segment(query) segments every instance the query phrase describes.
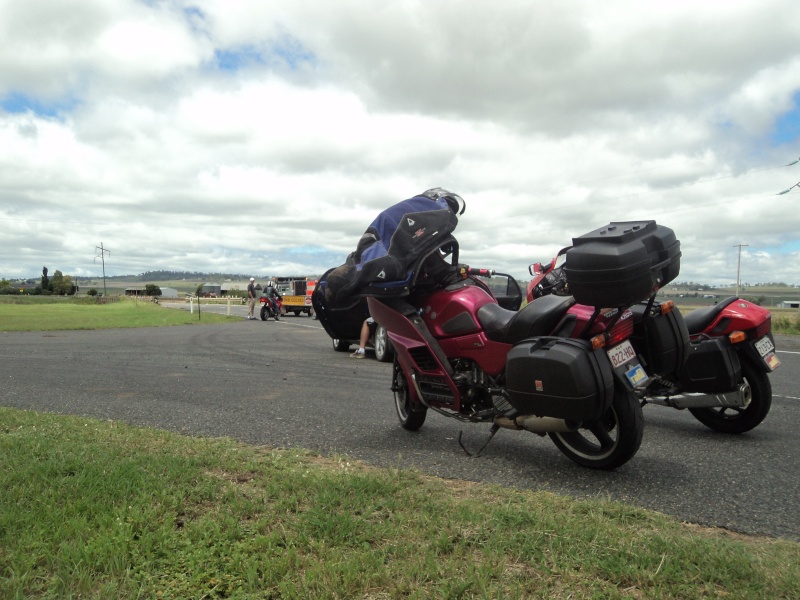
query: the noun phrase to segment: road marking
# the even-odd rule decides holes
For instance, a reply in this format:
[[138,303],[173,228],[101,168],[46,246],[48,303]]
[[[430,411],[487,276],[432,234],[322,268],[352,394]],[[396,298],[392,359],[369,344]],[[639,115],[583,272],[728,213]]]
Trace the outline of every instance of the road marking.
[[297,323],[289,321],[285,321],[283,317],[279,322],[281,322],[290,325],[303,327],[315,329],[324,331],[324,329],[320,326],[308,325],[300,323]]
[[800,354],[800,352],[796,351],[788,351],[776,350],[776,353],[791,354]]

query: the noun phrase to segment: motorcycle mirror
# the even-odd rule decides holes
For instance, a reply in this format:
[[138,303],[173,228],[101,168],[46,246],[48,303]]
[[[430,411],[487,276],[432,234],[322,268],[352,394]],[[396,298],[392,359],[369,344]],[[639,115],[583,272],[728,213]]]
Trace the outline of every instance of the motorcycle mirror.
[[530,275],[534,275],[533,276],[541,274],[543,271],[542,263],[538,262],[530,265],[529,266],[529,271]]

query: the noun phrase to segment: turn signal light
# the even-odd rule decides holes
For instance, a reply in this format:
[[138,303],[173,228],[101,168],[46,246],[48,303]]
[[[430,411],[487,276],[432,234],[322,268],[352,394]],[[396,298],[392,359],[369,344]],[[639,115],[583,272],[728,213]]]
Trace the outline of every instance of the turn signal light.
[[596,350],[601,348],[606,345],[606,339],[604,334],[603,334],[592,337],[590,341],[593,349]]
[[746,334],[741,331],[735,331],[729,334],[729,339],[732,344],[740,343],[746,340]]
[[670,301],[663,302],[660,306],[662,316],[663,315],[665,315],[671,312],[674,308],[674,301],[668,300]]

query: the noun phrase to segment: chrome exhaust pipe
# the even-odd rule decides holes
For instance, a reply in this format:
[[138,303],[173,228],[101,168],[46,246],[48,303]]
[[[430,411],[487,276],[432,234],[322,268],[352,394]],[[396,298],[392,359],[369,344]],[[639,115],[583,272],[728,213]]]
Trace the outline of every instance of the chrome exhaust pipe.
[[501,427],[514,430],[525,430],[540,435],[552,432],[569,432],[578,430],[578,424],[574,422],[551,417],[541,417],[533,415],[521,415],[513,419],[503,416],[499,416],[494,419],[494,423]]
[[679,409],[692,408],[717,408],[721,407],[740,408],[747,407],[752,399],[752,392],[750,386],[746,383],[742,383],[738,389],[730,392],[715,394],[689,393],[673,396],[655,396],[646,398],[647,402],[655,404]]

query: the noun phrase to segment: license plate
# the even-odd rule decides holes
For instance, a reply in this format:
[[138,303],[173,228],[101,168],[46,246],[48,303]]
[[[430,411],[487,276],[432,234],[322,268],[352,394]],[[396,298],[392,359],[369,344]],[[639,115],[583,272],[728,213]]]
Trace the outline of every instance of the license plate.
[[606,351],[613,367],[617,368],[623,365],[629,361],[637,358],[636,352],[631,344],[627,339],[621,343]]
[[768,354],[774,350],[774,346],[771,341],[769,337],[764,337],[755,343],[755,348],[759,353],[761,357],[765,357]]

